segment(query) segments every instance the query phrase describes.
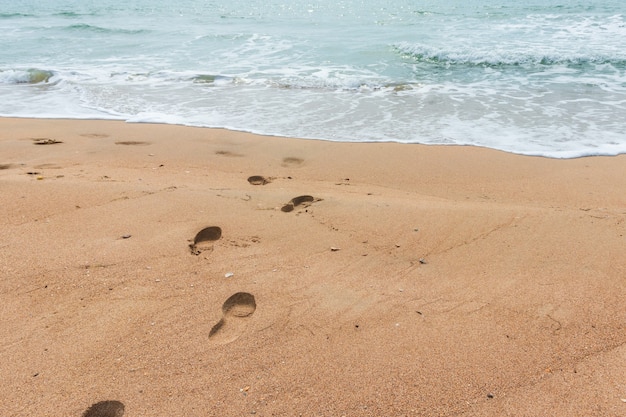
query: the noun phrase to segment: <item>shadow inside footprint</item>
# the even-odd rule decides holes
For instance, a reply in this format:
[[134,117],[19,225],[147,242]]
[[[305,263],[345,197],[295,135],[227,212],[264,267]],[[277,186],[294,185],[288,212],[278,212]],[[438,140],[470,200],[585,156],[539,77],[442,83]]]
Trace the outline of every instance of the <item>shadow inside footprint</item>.
[[296,166],[300,165],[305,161],[301,158],[295,157],[284,157],[281,165],[284,167]]
[[219,155],[229,157],[242,157],[243,155],[229,151],[223,150],[219,150],[214,153],[217,155]]
[[294,210],[294,208],[300,205],[313,202],[315,200],[313,196],[307,195],[301,195],[303,196],[299,196],[292,199],[286,204],[281,208],[281,211],[286,212],[290,212]]
[[123,403],[119,401],[111,400],[113,401],[103,401],[96,403],[91,406],[83,413],[82,417],[123,417],[125,407]]
[[251,176],[248,178],[248,182],[253,185],[263,185],[267,184],[271,182],[270,180],[262,176],[254,175],[256,176]]
[[47,138],[33,138],[34,144],[37,145],[49,145],[62,143],[64,142],[55,139]]
[[246,324],[245,319],[251,316],[256,311],[256,301],[252,294],[244,292],[239,292],[234,294],[225,301],[222,307],[223,316],[218,323],[214,325],[209,334],[209,338],[212,342],[222,344],[229,343],[237,339],[245,330]]
[[199,255],[203,252],[213,250],[213,246],[212,242],[220,239],[222,234],[221,228],[217,226],[211,226],[203,229],[197,233],[193,241],[189,246],[192,254]]
[[138,145],[148,145],[151,143],[144,141],[118,141],[114,143],[117,145],[131,145],[129,146]]

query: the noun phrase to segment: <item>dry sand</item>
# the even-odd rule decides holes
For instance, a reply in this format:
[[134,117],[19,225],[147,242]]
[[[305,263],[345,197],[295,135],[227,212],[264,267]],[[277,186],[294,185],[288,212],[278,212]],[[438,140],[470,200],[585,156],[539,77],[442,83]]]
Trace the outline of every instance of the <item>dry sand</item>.
[[0,273],[1,315],[0,342],[0,407],[2,416],[256,416],[625,416],[626,408],[626,156],[552,160],[469,147],[431,147],[395,144],[352,144],[264,137],[220,130],[101,121],[0,119]]

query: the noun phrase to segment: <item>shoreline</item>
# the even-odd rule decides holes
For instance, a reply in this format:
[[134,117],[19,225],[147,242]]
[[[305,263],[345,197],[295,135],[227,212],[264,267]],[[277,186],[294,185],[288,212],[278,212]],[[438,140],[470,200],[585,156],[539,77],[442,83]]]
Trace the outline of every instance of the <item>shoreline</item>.
[[581,154],[580,151],[561,151],[557,154],[550,155],[539,152],[519,152],[477,144],[465,143],[450,143],[446,144],[413,142],[404,142],[398,139],[374,140],[363,140],[353,141],[346,139],[333,139],[314,137],[292,137],[287,135],[257,132],[251,130],[237,129],[230,127],[217,127],[177,123],[146,121],[130,121],[125,119],[89,117],[81,118],[55,117],[9,116],[0,116],[0,119],[28,120],[73,121],[116,122],[120,123],[145,125],[166,126],[176,126],[186,128],[198,129],[219,130],[268,138],[277,138],[338,143],[361,144],[394,144],[416,146],[441,147],[470,147],[506,153],[519,156],[545,158],[559,160],[565,160],[595,157],[614,157],[626,155],[626,150],[616,152],[592,153],[587,153]]
[[32,119],[0,118],[0,182],[4,200],[0,221],[5,237],[0,247],[3,305],[2,345],[4,385],[0,390],[7,416],[81,415],[100,401],[129,415],[356,415],[460,416],[542,415],[548,407],[554,416],[619,416],[626,410],[626,387],[622,370],[626,368],[626,252],[626,155],[559,159],[518,155],[479,147],[302,140],[216,129],[104,120]]

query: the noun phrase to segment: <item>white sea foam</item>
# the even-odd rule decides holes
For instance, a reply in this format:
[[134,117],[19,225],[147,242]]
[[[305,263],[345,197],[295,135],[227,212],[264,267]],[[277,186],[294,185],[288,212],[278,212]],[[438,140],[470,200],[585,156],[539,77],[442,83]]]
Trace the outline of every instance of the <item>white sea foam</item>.
[[594,0],[578,7],[549,0],[535,0],[496,8],[491,0],[437,2],[417,5],[411,1],[354,0],[276,3],[236,0],[211,6],[205,2],[182,0],[175,5],[161,0],[79,2],[74,0],[8,3],[0,19],[0,116],[98,118],[230,128],[265,134],[348,141],[393,141],[410,143],[479,145],[524,154],[569,158],[587,155],[610,155],[626,152],[626,2]]

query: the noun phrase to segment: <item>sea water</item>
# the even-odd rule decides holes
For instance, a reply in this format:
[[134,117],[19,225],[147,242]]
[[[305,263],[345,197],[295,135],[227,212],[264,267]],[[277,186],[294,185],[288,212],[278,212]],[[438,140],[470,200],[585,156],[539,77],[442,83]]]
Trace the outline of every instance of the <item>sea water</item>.
[[626,0],[238,0],[220,1],[194,0],[0,0],[0,116],[27,117],[116,119],[131,122],[152,122],[226,128],[271,135],[353,142],[392,141],[407,143],[476,145],[518,153],[562,158],[626,153]]

